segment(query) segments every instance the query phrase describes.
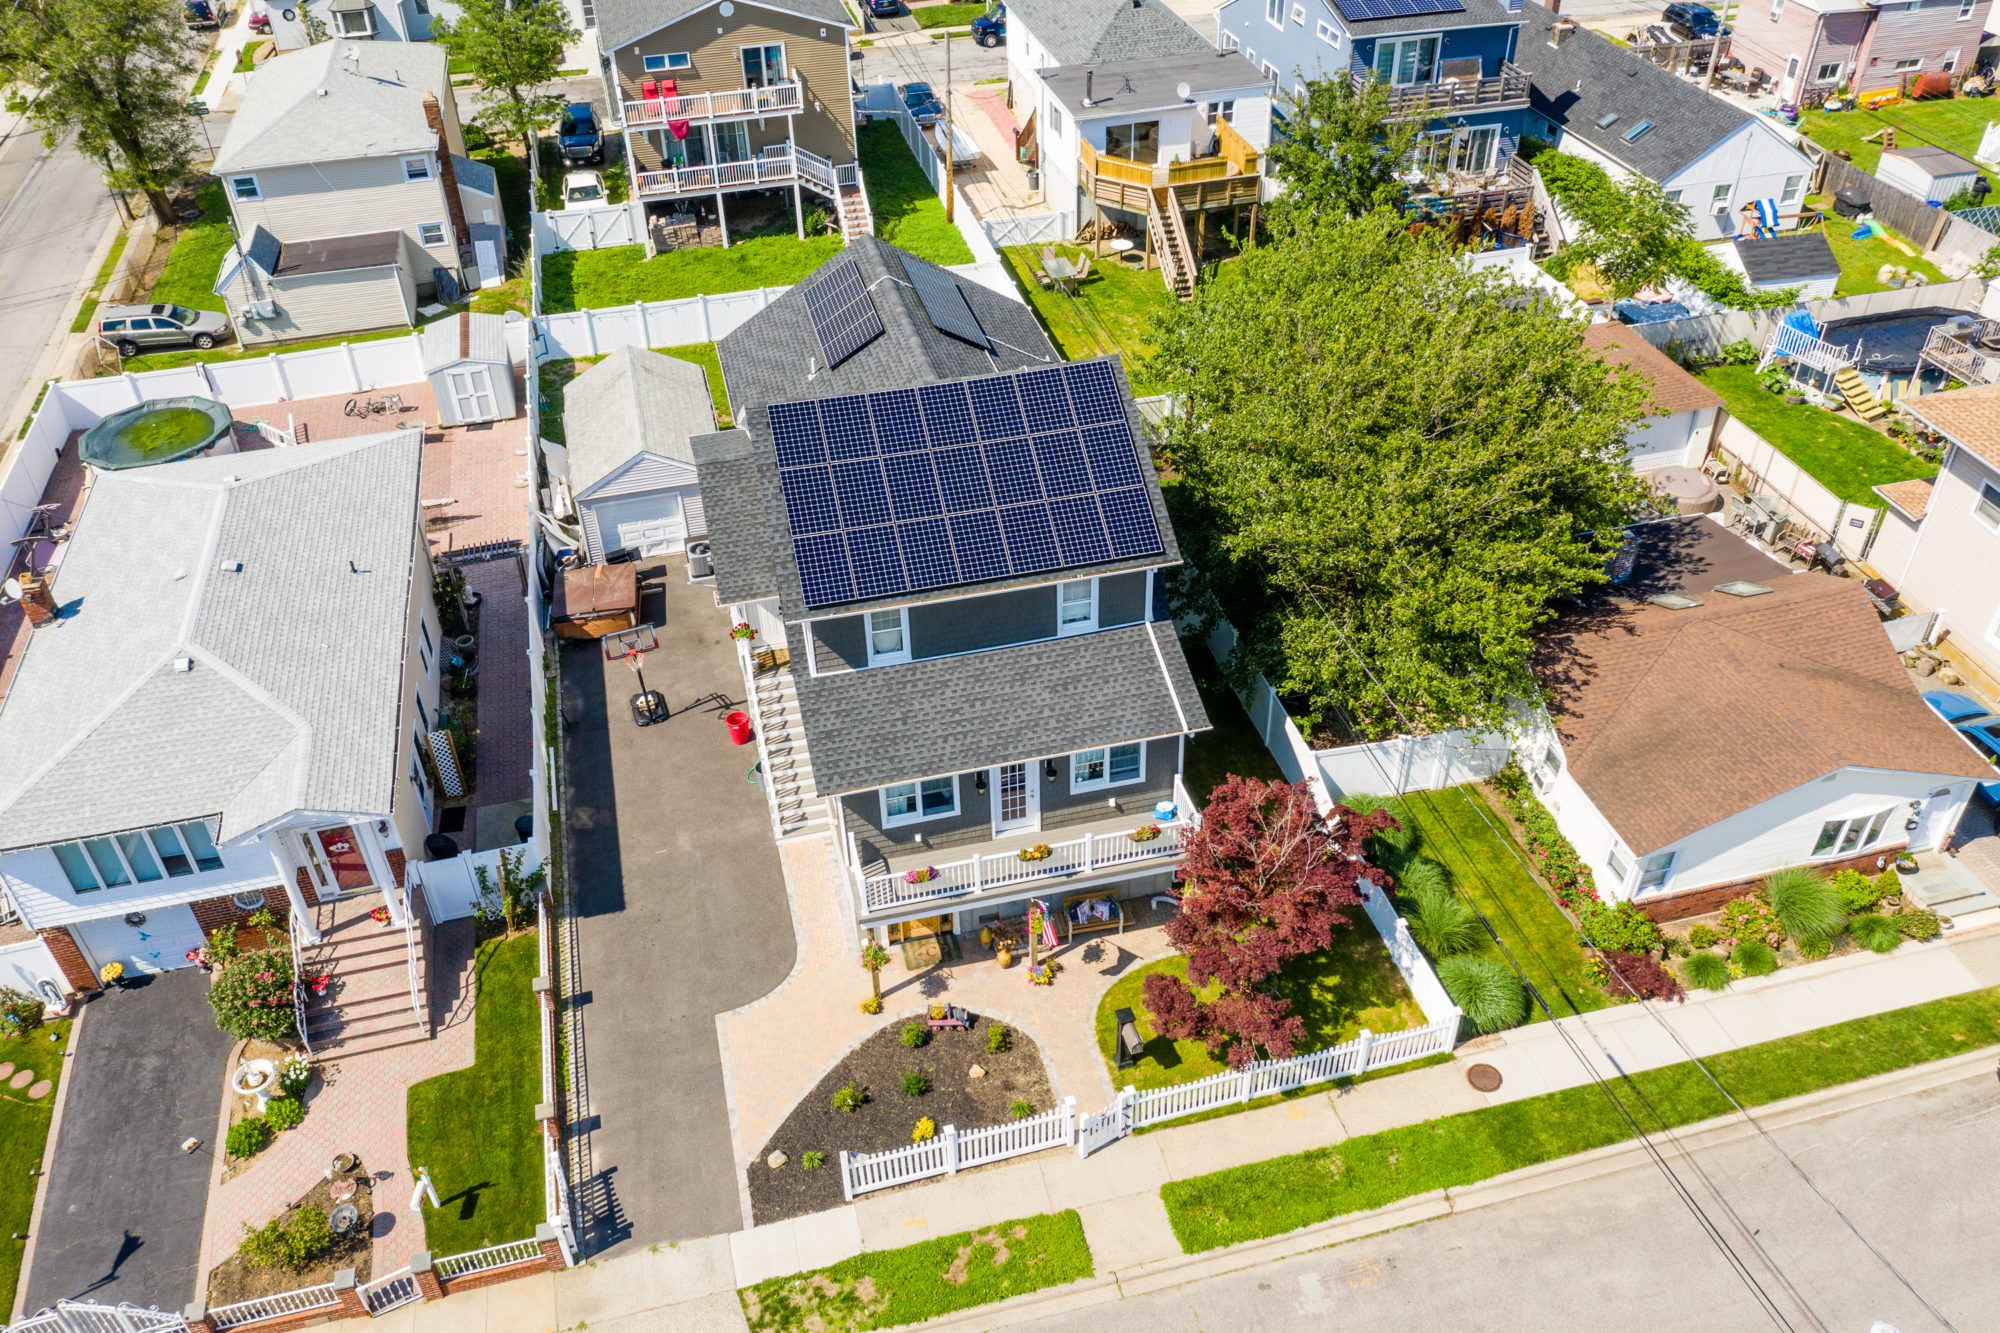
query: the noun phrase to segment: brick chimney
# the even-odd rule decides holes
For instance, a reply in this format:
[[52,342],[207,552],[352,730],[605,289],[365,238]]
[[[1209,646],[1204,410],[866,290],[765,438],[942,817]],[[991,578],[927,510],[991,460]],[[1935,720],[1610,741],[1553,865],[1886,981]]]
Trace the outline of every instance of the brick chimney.
[[444,125],[440,104],[434,93],[426,92],[423,101],[424,114],[428,125],[436,136],[440,183],[443,189],[455,244],[462,249],[471,245],[471,240],[456,177],[455,167]]
[[1559,48],[1565,40],[1578,26],[1574,20],[1566,18],[1561,18],[1551,25],[1549,32],[1549,44],[1553,47]]
[[21,601],[24,615],[31,627],[39,627],[57,620],[57,607],[50,584],[45,576],[24,571],[18,578],[22,593]]

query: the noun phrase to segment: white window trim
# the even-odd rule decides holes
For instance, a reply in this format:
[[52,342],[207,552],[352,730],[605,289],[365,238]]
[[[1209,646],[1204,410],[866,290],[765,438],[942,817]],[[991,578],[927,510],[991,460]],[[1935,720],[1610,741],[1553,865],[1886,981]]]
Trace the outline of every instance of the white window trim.
[[[234,174],[228,177],[231,202],[256,202],[262,200],[261,185],[255,174]],[[243,194],[242,187],[247,182],[250,192]]]
[[402,163],[406,182],[412,182],[432,179],[431,161],[425,156],[407,156],[402,159]]
[[[1844,70],[1844,61],[1823,62],[1815,72],[1814,83],[1838,83]],[[1828,70],[1833,72],[1827,75]]]
[[[1808,851],[1807,859],[1813,861],[1836,860],[1865,854],[1891,837],[1896,828],[1895,806],[1885,809],[1879,808],[1844,817],[1823,819],[1821,833],[1829,824],[1839,824],[1840,828],[1825,851]],[[1842,846],[1848,832],[1858,826],[1865,839],[1844,850]],[[1867,825],[1878,818],[1883,818],[1882,828],[1873,839],[1865,838]],[[1815,844],[1820,835],[1815,832]]]
[[[70,880],[66,868],[63,874],[72,894],[84,894],[177,880],[193,879],[227,869],[226,862],[213,867],[201,867],[193,849],[179,831],[182,826],[202,822],[197,819],[159,826],[153,826],[68,840],[50,847],[52,857],[56,845],[76,847],[98,882],[94,888],[78,889]],[[126,833],[144,841],[159,873],[151,879],[141,879],[118,838]],[[126,878],[124,883],[115,885],[105,883],[103,874],[85,844],[101,840],[110,848]],[[171,833],[189,867],[186,872],[176,874],[167,867],[165,858],[152,835],[160,829]],[[221,862],[221,848],[216,846],[217,859]],[[215,843],[211,832],[210,843]]]
[[[777,82],[783,82],[789,79],[790,66],[785,41],[776,42],[749,43],[738,46],[738,74],[747,80],[748,74],[744,61],[744,53],[753,49],[765,52],[775,46],[780,52],[779,70]],[[767,68],[766,73],[766,87],[772,82]]]
[[[1100,595],[1098,579],[1093,578],[1064,581],[1056,585],[1057,638],[1092,632],[1098,628]],[[1065,623],[1063,618],[1065,606],[1064,596],[1065,591],[1079,586],[1086,587],[1089,593],[1087,618],[1073,623]]]
[[[1676,850],[1640,860],[1638,864],[1638,876],[1635,882],[1635,895],[1640,894],[1664,892],[1670,884],[1678,855]],[[1656,882],[1649,884],[1647,880],[1649,875],[1648,864],[1662,855],[1665,857],[1665,865],[1659,872],[1659,877]]]
[[1955,20],[1962,22],[1972,18],[1977,8],[1977,0],[1962,0]]
[[[1264,0],[1264,19],[1269,26],[1282,30],[1284,26],[1286,9],[1285,0]],[[1275,10],[1276,18],[1272,17]]]
[[1954,47],[1947,51],[1942,59],[1940,67],[1943,72],[1955,72],[1962,55],[1961,48]]
[[[419,224],[419,242],[423,247],[441,246],[447,243],[447,232],[444,222],[424,222]],[[434,228],[437,234],[437,239],[433,241],[427,238]]]
[[[334,35],[341,37],[372,37],[377,33],[375,12],[372,8],[364,11],[335,11]],[[362,26],[358,28],[349,27],[349,21],[357,18],[361,20]]]
[[668,73],[692,69],[691,55],[686,52],[668,52],[642,56],[642,70],[646,73]]
[[1223,31],[1220,35],[1220,49],[1225,52],[1239,49],[1239,41],[1235,32]]
[[[1110,788],[1142,784],[1145,780],[1147,761],[1147,744],[1143,741],[1087,748],[1070,755],[1070,793],[1075,794],[1105,790]],[[1138,751],[1138,768],[1136,774],[1130,778],[1114,780],[1111,776],[1110,750],[1130,745]],[[1085,757],[1102,753],[1105,777],[1098,779],[1082,779],[1078,777]]]
[[1380,77],[1382,51],[1386,48],[1399,50],[1405,45],[1420,46],[1425,40],[1433,43],[1430,67],[1423,76],[1406,84],[1395,83],[1395,71],[1401,64],[1399,53],[1390,63],[1390,74],[1386,82],[1393,87],[1411,87],[1435,81],[1443,54],[1444,39],[1441,31],[1401,33],[1379,37],[1371,54],[1369,66],[1371,74]]
[[[873,667],[906,663],[911,660],[910,626],[907,606],[863,613],[863,624],[868,667]],[[881,653],[876,652],[874,617],[892,615],[897,617],[902,646],[900,650]]]
[[1894,61],[1893,72],[1902,73],[1920,71],[1923,66],[1923,57],[1907,57]]
[[[884,829],[955,817],[959,814],[962,806],[958,774],[943,778],[929,778],[885,785],[878,790],[882,823]],[[925,813],[922,806],[922,787],[925,782],[950,781],[952,797],[951,808],[933,813]],[[911,789],[914,811],[904,815],[891,815],[889,811],[890,792],[906,787]]]
[[1634,866],[1631,855],[1615,842],[1607,851],[1606,867],[1614,887],[1623,888],[1630,882]]
[[1290,18],[1292,23],[1303,25],[1306,18],[1306,12],[1304,6],[1299,4],[1292,4],[1290,11]]
[[1769,21],[1774,22],[1780,21],[1787,0],[1771,0],[1769,12]]
[[1802,194],[1805,176],[1791,176],[1786,178],[1785,183],[1780,192],[1779,201],[1780,205],[1786,205],[1796,203]]
[[[1975,521],[1993,531],[2000,532],[2000,486],[1982,479],[1979,489],[1975,492],[1974,501],[1971,512]],[[1988,517],[1982,510],[1990,504],[1995,511],[1994,516]],[[1987,496],[1991,493],[1990,502]]]
[[1327,44],[1337,48],[1338,44],[1333,27],[1329,22],[1321,21],[1316,24],[1316,35],[1318,39]]

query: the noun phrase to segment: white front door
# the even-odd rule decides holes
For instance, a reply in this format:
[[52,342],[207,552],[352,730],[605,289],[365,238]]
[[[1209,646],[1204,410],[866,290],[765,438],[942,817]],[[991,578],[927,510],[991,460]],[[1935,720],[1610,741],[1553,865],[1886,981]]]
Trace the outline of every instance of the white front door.
[[110,962],[122,963],[128,976],[162,972],[187,966],[186,952],[203,944],[204,938],[196,916],[188,905],[180,904],[138,911],[125,915],[78,923],[72,928],[93,968],[99,971]]
[[490,371],[487,367],[481,366],[447,372],[448,389],[454,402],[460,422],[480,422],[494,419],[497,415]]
[[307,862],[315,881],[319,898],[324,902],[340,895],[368,892],[380,887],[366,857],[360,831],[350,825],[339,825],[312,830],[301,835]]
[[1032,764],[1004,764],[993,770],[992,785],[994,794],[993,829],[996,835],[1012,831],[1037,829],[1039,824],[1039,795]]

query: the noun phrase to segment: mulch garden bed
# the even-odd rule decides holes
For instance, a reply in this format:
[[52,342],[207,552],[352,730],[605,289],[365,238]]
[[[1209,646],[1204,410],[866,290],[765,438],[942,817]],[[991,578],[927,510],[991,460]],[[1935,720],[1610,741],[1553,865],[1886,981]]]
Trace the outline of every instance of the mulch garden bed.
[[284,1212],[286,1217],[302,1208],[315,1208],[330,1214],[340,1201],[335,1199],[335,1187],[338,1182],[352,1181],[356,1189],[346,1201],[358,1209],[359,1218],[344,1235],[337,1236],[332,1250],[303,1268],[253,1267],[235,1252],[209,1272],[206,1303],[212,1307],[327,1283],[341,1270],[354,1269],[357,1282],[369,1281],[372,1271],[372,1175],[358,1162],[352,1170],[318,1182],[305,1196]]
[[[1014,1102],[1028,1101],[1039,1114],[1056,1104],[1037,1045],[1010,1027],[1010,1048],[997,1054],[987,1051],[988,1032],[995,1024],[976,1015],[969,1031],[938,1031],[919,1049],[902,1046],[901,1030],[907,1020],[891,1022],[856,1048],[800,1101],[746,1170],[755,1223],[762,1224],[834,1208],[844,1203],[838,1159],[840,1151],[877,1152],[909,1145],[917,1119],[929,1116],[940,1133],[948,1123],[963,1131],[1011,1121]],[[833,1109],[833,1095],[852,1079],[867,1095],[862,1107],[849,1113]],[[930,1078],[930,1090],[917,1097],[906,1097],[900,1089],[905,1071],[921,1068]],[[810,1172],[802,1166],[807,1150],[824,1153],[824,1163]],[[766,1163],[775,1150],[788,1159],[776,1170]],[[986,1071],[982,1078],[969,1077],[974,1065]]]

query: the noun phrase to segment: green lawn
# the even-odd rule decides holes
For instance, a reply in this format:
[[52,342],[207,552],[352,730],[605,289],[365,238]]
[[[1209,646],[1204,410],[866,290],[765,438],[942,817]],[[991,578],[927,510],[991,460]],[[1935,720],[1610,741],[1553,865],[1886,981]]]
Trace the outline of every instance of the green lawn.
[[233,72],[240,73],[251,72],[254,68],[258,52],[272,43],[267,39],[255,39],[246,43],[241,50]]
[[[1934,282],[1947,281],[1945,275],[1911,247],[1907,250],[1899,247],[1908,243],[1896,238],[1893,231],[1877,221],[1873,227],[1889,236],[1873,235],[1866,239],[1856,239],[1850,234],[1858,228],[1852,220],[1838,217],[1827,208],[1828,218],[1823,230],[1842,273],[1834,291],[1838,297],[1889,290],[1894,284],[1881,282],[1876,275],[1884,265],[1901,266]],[[1812,206],[1826,208],[1824,201],[1808,200]]]
[[[1502,816],[1488,806],[1476,788],[1410,794],[1396,803],[1420,830],[1422,853],[1445,866],[1455,890],[1477,905],[1556,1016],[1604,1008],[1612,1002],[1586,973],[1587,955],[1567,917],[1509,850],[1511,839],[1479,817],[1482,809],[1504,830]],[[1507,966],[1507,955],[1489,939],[1478,951]],[[1530,1000],[1529,1022],[1548,1016]]]
[[[867,1252],[828,1267],[764,1281],[738,1291],[745,1317],[753,1333],[842,1333],[913,1324],[1041,1289],[1092,1277],[1095,1270],[1077,1211],[1069,1210],[1017,1219],[900,1248]],[[831,1161],[820,1170],[838,1170]]]
[[200,217],[184,226],[174,242],[161,275],[147,299],[153,302],[178,304],[198,309],[224,311],[224,301],[212,290],[232,241],[229,210],[221,181],[212,179],[203,184],[196,199]]
[[565,251],[547,255],[542,260],[542,308],[548,312],[610,307],[641,301],[655,301],[795,284],[842,249],[838,236],[817,236],[801,241],[789,233],[737,240],[729,246],[669,251],[648,260],[641,245],[585,251]]
[[[546,362],[539,369],[539,391],[541,402],[541,434],[545,439],[558,444],[566,443],[562,417],[569,384],[589,366],[604,358],[598,356]],[[718,424],[724,428],[732,424],[715,344],[702,343],[675,347],[654,349],[662,354],[693,363],[704,368]]]
[[[1352,1040],[1362,1028],[1379,1033],[1422,1027],[1425,1020],[1377,933],[1358,908],[1350,911],[1350,925],[1338,931],[1333,946],[1322,953],[1290,960],[1266,989],[1292,1003],[1292,1012],[1305,1019],[1306,1031],[1296,1051],[1301,1055]],[[1195,1081],[1223,1071],[1228,1063],[1210,1056],[1201,1041],[1174,1041],[1157,1034],[1142,997],[1144,978],[1159,971],[1187,979],[1187,959],[1178,954],[1135,968],[1119,978],[1101,1000],[1096,1017],[1096,1040],[1115,1085],[1147,1089]],[[1145,1054],[1130,1069],[1116,1069],[1114,1053],[1116,1009],[1132,1008],[1141,1036],[1146,1039]],[[1201,994],[1211,1000],[1222,988],[1213,981]]]
[[210,81],[219,52],[212,49],[207,53],[202,70],[192,90],[191,96],[198,98],[202,96]]
[[1935,475],[1936,468],[1913,456],[1886,437],[1853,420],[1807,404],[1789,405],[1761,388],[1752,367],[1721,365],[1698,372],[1698,377],[1723,398],[1728,410],[1844,501],[1876,507],[1881,501],[1870,489],[1875,485]]
[[541,1136],[533,1114],[541,1093],[538,1003],[531,986],[539,965],[537,936],[532,931],[509,940],[491,939],[479,944],[476,961],[475,1062],[472,1067],[428,1079],[409,1089],[407,1134],[411,1168],[428,1167],[443,1206],[424,1211],[427,1248],[437,1257],[531,1237],[546,1219]]
[[878,237],[938,265],[970,264],[974,257],[956,226],[946,218],[942,202],[914,158],[896,123],[880,119],[858,132],[858,157]]
[[1284,776],[1234,692],[1229,689],[1206,646],[1198,641],[1183,639],[1183,647],[1212,727],[1187,739],[1182,782],[1195,803],[1205,805],[1216,786],[1230,775],[1261,778],[1267,781],[1281,780]]
[[91,290],[82,303],[80,309],[71,326],[71,333],[81,333],[90,330],[102,290],[125,251],[132,233],[128,230],[120,230],[96,276]]
[[987,6],[982,3],[943,3],[939,4],[911,6],[909,12],[920,29],[927,29],[968,25],[987,10]]
[[[1042,246],[1009,247],[1002,252],[1020,290],[1065,358],[1079,360],[1113,353],[1122,355],[1135,393],[1142,396],[1155,391],[1147,376],[1146,360],[1153,350],[1155,324],[1179,307],[1158,271],[1129,269],[1105,259],[1092,258],[1092,272],[1075,295],[1039,285],[1034,276]],[[1056,253],[1074,262],[1084,251],[1077,246],[1055,246]]]
[[[24,1090],[0,1085],[0,1231],[9,1236],[29,1232],[44,1151],[55,1105],[59,1098],[62,1058],[69,1048],[70,1020],[61,1020],[14,1039],[0,1040],[0,1061],[11,1062],[18,1069],[34,1069],[36,1077],[58,1081],[58,1088],[42,1098],[30,1102]],[[0,1241],[0,1313],[12,1310],[21,1268],[23,1245],[16,1240]]]
[[469,155],[494,169],[508,232],[508,281],[493,288],[483,289],[471,295],[470,309],[478,313],[530,313],[530,247],[531,233],[530,180],[525,156],[502,147],[489,145]]
[[[1441,1188],[1460,1186],[1629,1139],[1632,1129],[1598,1086],[1584,1086],[1349,1139],[1334,1145],[1166,1184],[1160,1192],[1183,1250],[1193,1253],[1279,1234]],[[1819,1029],[1709,1057],[1706,1065],[1742,1104],[1756,1106],[2000,1043],[2000,991],[1989,989]],[[1684,1125],[1728,1113],[1732,1107],[1696,1066],[1686,1062],[1633,1075],[1607,1086],[1648,1130]]]
[[[1846,149],[1856,167],[1874,174],[1882,151],[1880,141],[1863,142],[1864,138],[1886,127],[1894,127],[1899,146],[1906,148],[1930,144],[1948,149],[1972,161],[1986,123],[1996,117],[1992,102],[1985,99],[1958,98],[1917,103],[1903,102],[1872,112],[1858,109],[1830,114],[1818,109],[1806,111],[1798,128],[1815,142],[1831,150]],[[1990,170],[1985,173],[2000,188],[2000,177]]]

